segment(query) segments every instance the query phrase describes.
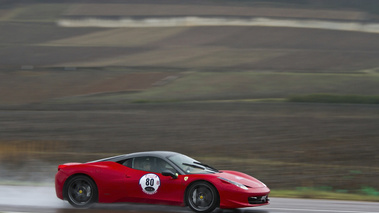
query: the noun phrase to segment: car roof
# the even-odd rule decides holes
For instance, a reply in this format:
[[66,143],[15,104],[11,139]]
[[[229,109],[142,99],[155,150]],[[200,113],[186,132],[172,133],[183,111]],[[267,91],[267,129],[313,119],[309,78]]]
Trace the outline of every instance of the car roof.
[[90,162],[90,163],[106,161],[111,161],[115,162],[123,160],[129,158],[140,157],[149,156],[154,157],[165,158],[169,156],[175,155],[180,153],[173,152],[169,151],[147,151],[143,152],[139,152],[127,154],[120,155],[106,158],[93,161]]

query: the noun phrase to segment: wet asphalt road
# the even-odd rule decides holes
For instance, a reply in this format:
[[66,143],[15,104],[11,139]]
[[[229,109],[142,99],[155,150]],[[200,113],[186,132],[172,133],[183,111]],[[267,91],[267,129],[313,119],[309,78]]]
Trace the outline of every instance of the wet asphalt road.
[[[183,207],[162,206],[154,205],[119,204],[97,204],[89,209],[73,209],[67,202],[59,200],[55,195],[55,191],[53,186],[0,186],[0,213],[20,212],[61,213],[74,212],[86,213],[125,212],[136,213],[140,212],[149,213],[178,212],[192,212],[189,208]],[[297,199],[275,198],[271,198],[271,204],[267,206],[251,208],[246,208],[234,210],[215,210],[215,213],[310,213],[371,213],[379,213],[379,203],[371,202],[359,202],[345,201],[323,200]]]

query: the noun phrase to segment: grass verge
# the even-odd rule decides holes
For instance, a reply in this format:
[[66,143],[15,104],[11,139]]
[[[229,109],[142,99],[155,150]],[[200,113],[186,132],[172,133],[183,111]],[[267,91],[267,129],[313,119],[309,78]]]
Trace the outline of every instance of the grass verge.
[[287,101],[294,102],[303,102],[322,103],[340,103],[361,104],[379,104],[379,96],[375,95],[348,95],[328,94],[311,94],[307,95],[298,95],[290,96]]
[[362,194],[354,193],[339,192],[327,191],[316,189],[299,189],[295,190],[272,190],[270,194],[271,197],[293,198],[298,198],[319,199],[338,200],[359,201],[364,201],[379,202],[379,196],[373,195]]

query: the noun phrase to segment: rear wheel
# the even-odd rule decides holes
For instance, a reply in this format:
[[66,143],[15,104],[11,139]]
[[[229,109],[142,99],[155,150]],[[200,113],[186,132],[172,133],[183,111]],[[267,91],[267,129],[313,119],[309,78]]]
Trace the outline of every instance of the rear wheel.
[[79,208],[87,208],[97,200],[98,193],[97,191],[97,187],[95,183],[92,179],[87,176],[83,175],[79,175],[72,178],[71,178],[67,184],[66,191],[66,197],[69,203],[73,206]]
[[214,186],[207,182],[197,182],[190,186],[191,187],[187,190],[186,201],[188,205],[193,211],[201,213],[207,213],[211,212],[218,206],[219,202],[219,198],[218,193]]

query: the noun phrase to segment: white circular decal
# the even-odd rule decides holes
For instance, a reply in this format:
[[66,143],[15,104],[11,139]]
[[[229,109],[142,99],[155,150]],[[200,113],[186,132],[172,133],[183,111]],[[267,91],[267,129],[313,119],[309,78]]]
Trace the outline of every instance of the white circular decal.
[[147,174],[143,176],[142,176],[139,182],[144,193],[149,194],[155,194],[157,191],[160,185],[160,177],[155,174],[149,173],[151,174]]

